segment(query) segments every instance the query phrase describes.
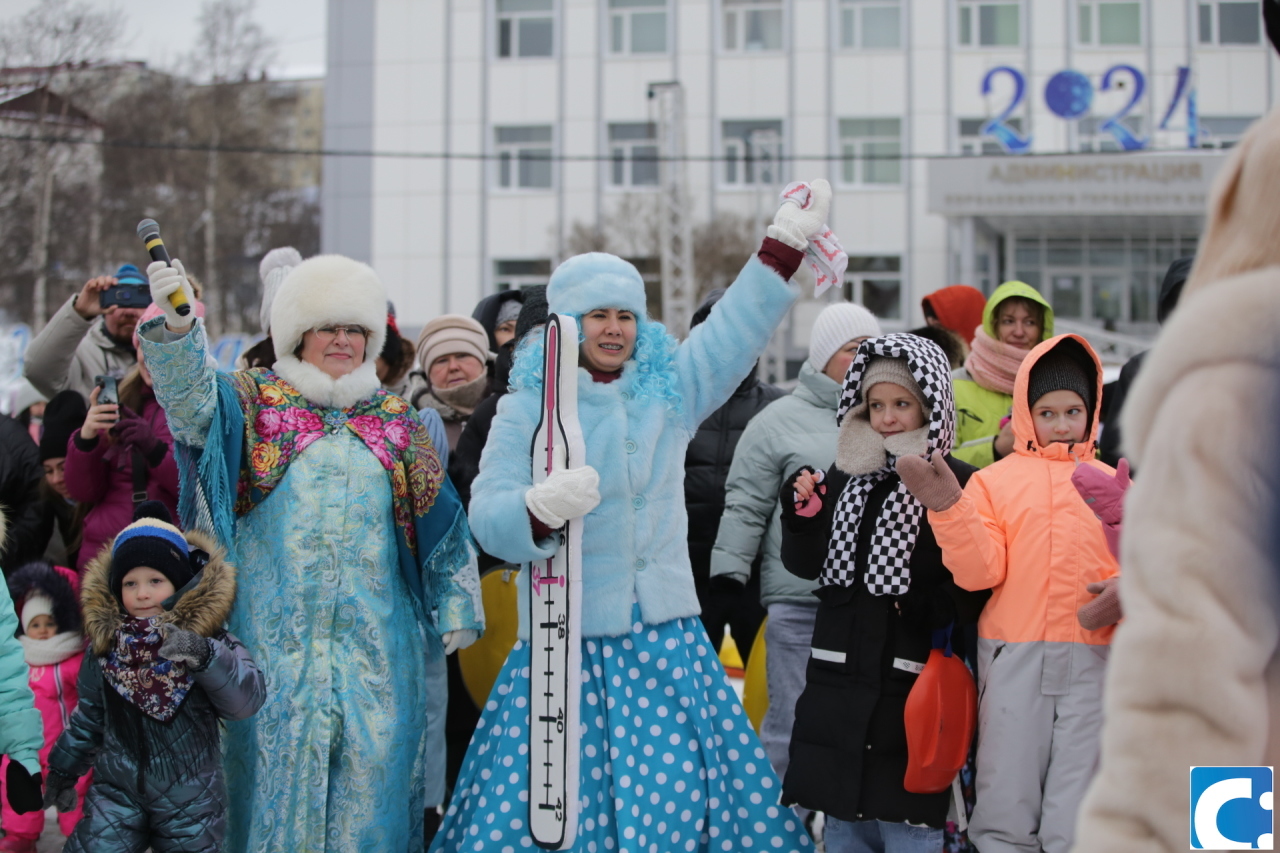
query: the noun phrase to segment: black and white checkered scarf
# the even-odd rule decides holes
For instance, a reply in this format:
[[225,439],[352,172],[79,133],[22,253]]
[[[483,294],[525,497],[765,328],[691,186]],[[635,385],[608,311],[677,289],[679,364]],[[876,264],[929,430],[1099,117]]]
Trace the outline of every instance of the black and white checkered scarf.
[[[842,424],[846,415],[861,417],[867,408],[861,385],[864,372],[873,357],[904,358],[927,403],[929,411],[927,450],[950,453],[955,435],[955,417],[950,368],[943,350],[930,340],[907,334],[891,334],[863,341],[847,373],[837,413],[837,424]],[[888,496],[881,507],[867,557],[865,584],[873,595],[904,595],[910,584],[909,566],[925,509],[900,481],[895,491]],[[880,481],[895,474],[895,457],[887,454],[885,467],[851,476],[836,504],[829,550],[820,581],[823,585],[853,586],[857,578],[856,555],[859,522],[869,494]]]

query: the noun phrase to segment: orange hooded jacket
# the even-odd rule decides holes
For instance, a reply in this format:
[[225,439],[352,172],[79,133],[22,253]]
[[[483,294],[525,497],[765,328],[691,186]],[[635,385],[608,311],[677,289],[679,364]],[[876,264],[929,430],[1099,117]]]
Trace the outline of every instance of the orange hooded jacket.
[[[1085,585],[1117,575],[1119,567],[1107,548],[1102,526],[1075,489],[1070,478],[1077,464],[1090,464],[1113,474],[1113,469],[1094,458],[1103,381],[1098,356],[1081,336],[1061,335],[1041,343],[1026,356],[1015,379],[1012,427],[1016,452],[972,475],[959,502],[942,512],[929,511],[930,525],[958,586],[969,590],[992,589],[993,593],[979,620],[979,636],[1009,642],[1077,642],[1092,645],[1109,645],[1115,626],[1092,631],[1081,628],[1075,611],[1094,598]],[[1039,446],[1035,438],[1028,392],[1030,370],[1044,354],[1068,341],[1078,342],[1093,360],[1096,389],[1088,442]]]

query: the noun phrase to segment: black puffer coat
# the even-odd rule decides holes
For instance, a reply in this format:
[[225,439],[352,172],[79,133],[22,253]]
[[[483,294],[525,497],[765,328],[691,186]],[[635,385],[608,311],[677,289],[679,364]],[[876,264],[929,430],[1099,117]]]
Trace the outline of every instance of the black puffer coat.
[[0,506],[4,507],[8,520],[7,537],[0,541],[0,566],[6,573],[42,556],[52,534],[53,518],[47,517],[40,503],[39,488],[44,476],[38,448],[27,431],[17,420],[0,415]]
[[[709,580],[711,558],[725,504],[725,484],[736,446],[749,421],[767,405],[785,394],[780,388],[761,382],[752,374],[743,381],[730,399],[704,421],[687,447],[685,467],[685,502],[688,515],[688,545],[695,583],[704,586]],[[753,567],[753,574],[758,573],[760,561],[758,555]]]
[[[896,474],[879,482],[869,494],[857,533],[857,581],[852,587],[822,586],[817,593],[820,601],[814,628],[813,646],[847,655],[843,663],[810,658],[806,686],[798,701],[782,802],[824,812],[845,821],[875,820],[944,826],[952,793],[914,794],[902,788],[908,760],[903,709],[917,676],[908,662],[924,664],[932,648],[932,632],[954,622],[953,649],[964,658],[967,654],[959,627],[975,623],[990,591],[971,593],[958,588],[944,564],[926,515],[911,556],[909,589],[903,596],[871,595],[862,580],[871,538],[883,502],[899,484]],[[822,510],[810,519],[796,515],[789,491],[796,475],[789,476],[783,485],[781,558],[787,570],[808,580],[819,578],[827,556],[836,501],[850,477],[833,465],[826,473],[827,491]],[[946,460],[962,486],[976,469],[949,456]]]
[[[214,652],[205,669],[194,673],[195,684],[171,722],[158,723],[128,704],[106,683],[98,657],[109,650],[125,616],[109,587],[110,557],[106,553],[87,564],[82,590],[85,630],[91,644],[80,671],[78,706],[49,756],[50,769],[74,780],[92,768],[95,775],[85,801],[84,816],[64,849],[73,853],[86,850],[220,851],[224,833],[227,797],[219,747],[220,721],[246,719],[258,711],[266,696],[265,679],[245,647],[222,627],[235,596],[235,573],[211,540],[196,533],[187,533],[188,542],[211,556],[199,575],[176,595],[171,608],[160,619],[209,638]],[[139,721],[147,762],[143,769],[124,728]]]

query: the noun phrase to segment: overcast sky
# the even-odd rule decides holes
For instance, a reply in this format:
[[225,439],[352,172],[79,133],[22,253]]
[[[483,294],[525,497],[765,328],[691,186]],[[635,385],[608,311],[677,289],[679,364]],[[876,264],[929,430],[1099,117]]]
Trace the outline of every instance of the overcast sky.
[[[125,19],[124,32],[116,58],[145,60],[150,66],[172,69],[180,56],[190,52],[197,34],[197,20],[202,0],[79,0],[96,9],[121,11]],[[324,70],[327,0],[257,0],[254,17],[276,44],[276,60],[271,69],[272,77],[302,77],[322,75]],[[0,0],[0,27],[6,26],[37,4],[40,0]]]

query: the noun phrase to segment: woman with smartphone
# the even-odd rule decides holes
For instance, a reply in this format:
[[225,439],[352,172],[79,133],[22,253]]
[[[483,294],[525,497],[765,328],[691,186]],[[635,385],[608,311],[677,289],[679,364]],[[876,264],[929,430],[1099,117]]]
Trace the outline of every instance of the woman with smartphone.
[[[173,441],[164,414],[152,388],[152,379],[140,348],[137,363],[119,381],[109,376],[98,376],[90,397],[88,414],[81,429],[73,434],[68,444],[64,470],[67,495],[75,501],[89,504],[76,563],[78,571],[132,521],[135,504],[148,499],[161,501],[177,518],[178,472],[171,449]],[[142,315],[144,320],[163,313],[154,306]],[[197,302],[196,314],[203,315],[203,306]]]

